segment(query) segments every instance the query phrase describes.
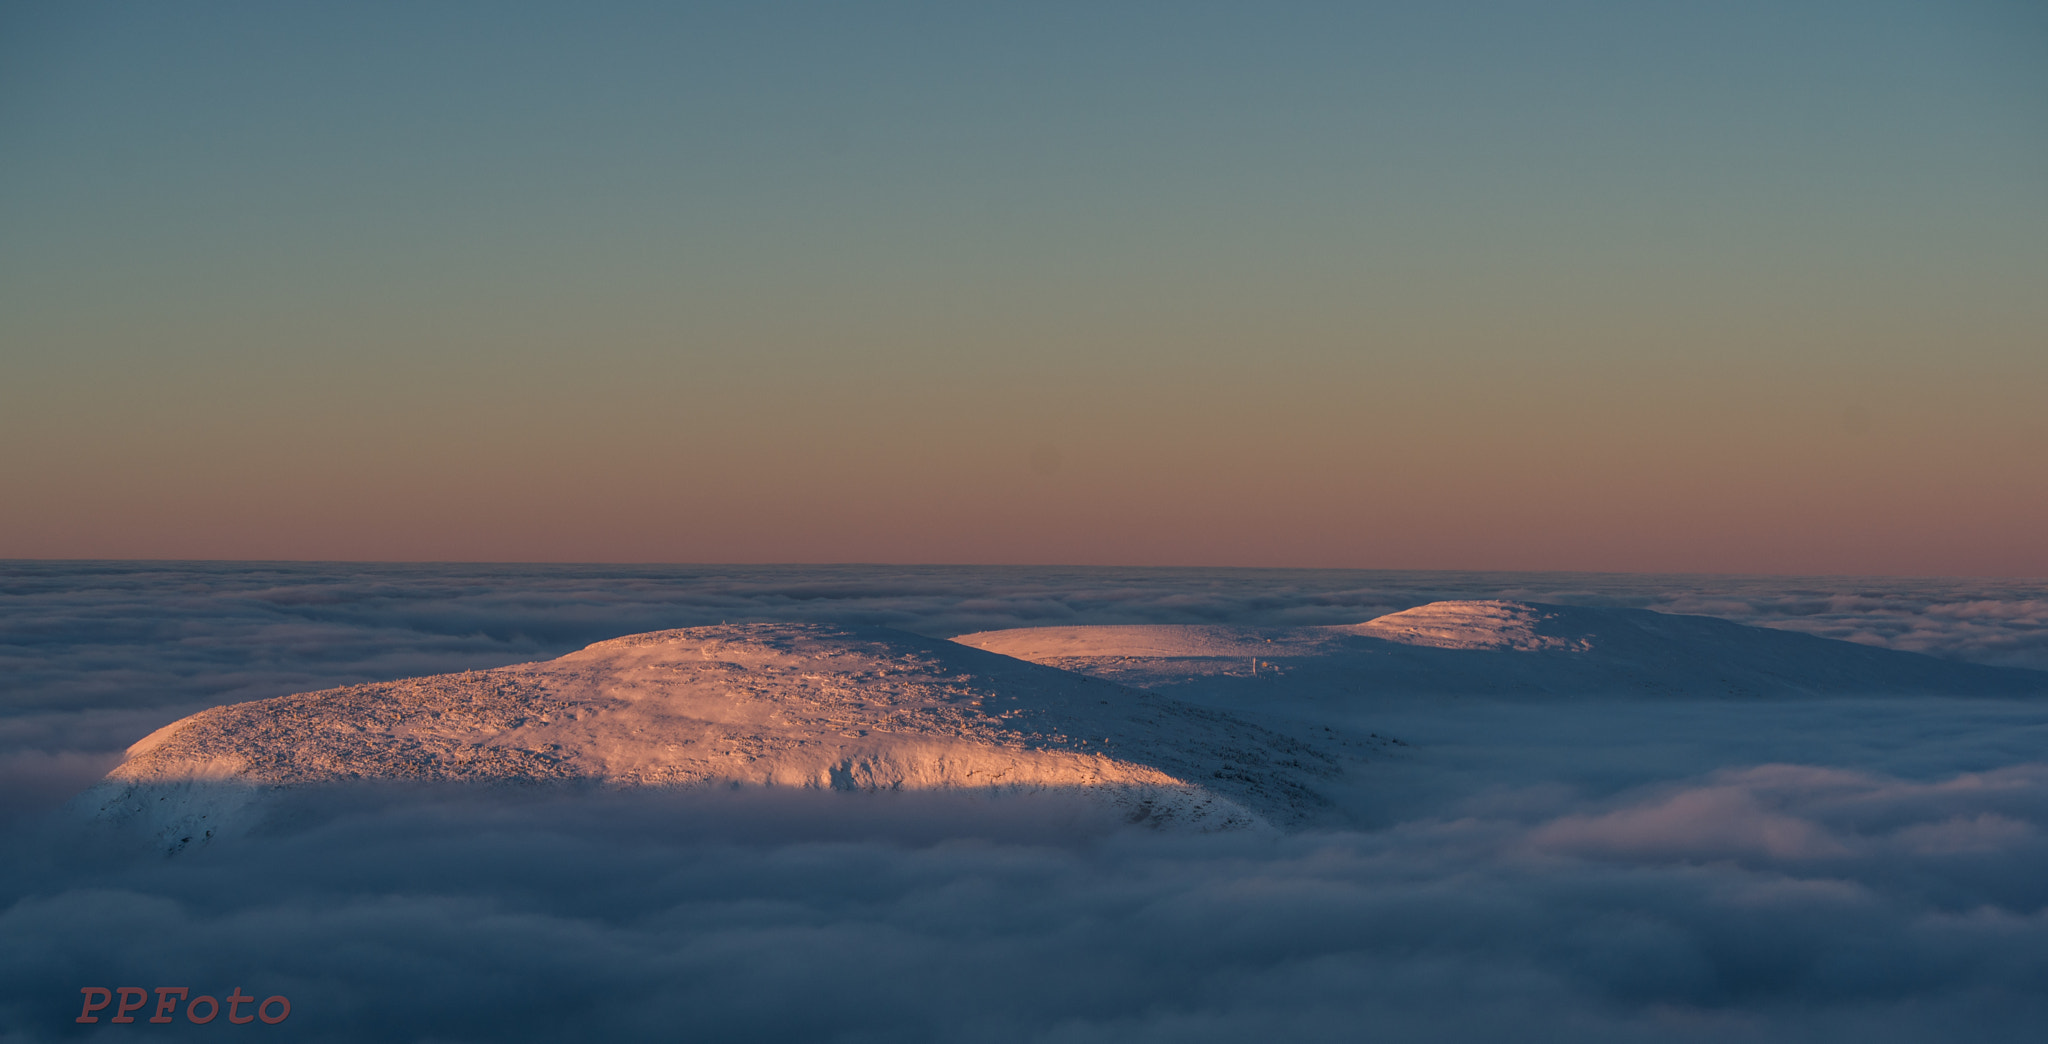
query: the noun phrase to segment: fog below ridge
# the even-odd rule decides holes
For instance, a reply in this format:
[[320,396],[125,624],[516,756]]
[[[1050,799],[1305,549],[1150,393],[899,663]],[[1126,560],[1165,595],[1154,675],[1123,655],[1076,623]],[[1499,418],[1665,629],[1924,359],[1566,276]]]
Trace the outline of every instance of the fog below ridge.
[[169,858],[48,814],[139,738],[174,718],[224,702],[544,658],[620,633],[764,618],[886,624],[929,635],[1051,624],[1348,625],[1448,596],[1681,610],[2018,667],[2041,655],[2047,590],[2016,583],[1087,570],[683,569],[30,564],[7,565],[0,614],[9,686],[0,696],[10,843],[0,865],[0,1032],[23,1042],[138,1030],[74,1025],[80,986],[184,984],[291,996],[291,1020],[262,1032],[283,1039],[497,1040],[672,1036],[768,1040],[1070,1041],[1307,1039],[1641,1041],[2032,1040],[2048,1011],[2048,701],[2005,697],[1428,699],[1275,702],[1244,714],[1277,731],[1329,729],[1396,739],[1317,785],[1346,818],[1298,831],[1139,831],[1057,795],[1010,805],[946,793],[506,792],[395,787],[297,797],[252,835]]

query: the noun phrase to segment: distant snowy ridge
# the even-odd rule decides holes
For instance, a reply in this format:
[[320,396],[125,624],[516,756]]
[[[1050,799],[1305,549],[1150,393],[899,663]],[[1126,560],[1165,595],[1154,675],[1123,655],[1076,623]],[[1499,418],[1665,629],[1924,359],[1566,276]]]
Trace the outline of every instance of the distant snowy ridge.
[[1591,652],[1596,634],[1588,628],[1596,622],[1567,609],[1501,600],[1436,602],[1375,618],[1354,628],[1359,633],[1399,643],[1449,649]]
[[137,824],[174,851],[252,817],[267,794],[283,789],[366,781],[505,784],[586,783],[619,787],[775,787],[826,790],[979,790],[994,794],[1064,790],[1116,805],[1130,819],[1207,829],[1297,820],[1323,801],[1311,782],[1339,771],[1334,757],[1220,713],[1126,687],[898,631],[764,623],[655,632],[601,642],[553,661],[335,689],[213,708],[174,722],[131,746],[123,763],[80,800],[94,817]]
[[1404,695],[1666,698],[1793,698],[1840,695],[2048,696],[2048,672],[1967,664],[1713,618],[1622,608],[1598,608],[1487,600],[1435,602],[1353,625],[1283,628],[1182,625],[1022,628],[961,635],[959,643],[1223,707],[1255,707],[1296,700]]

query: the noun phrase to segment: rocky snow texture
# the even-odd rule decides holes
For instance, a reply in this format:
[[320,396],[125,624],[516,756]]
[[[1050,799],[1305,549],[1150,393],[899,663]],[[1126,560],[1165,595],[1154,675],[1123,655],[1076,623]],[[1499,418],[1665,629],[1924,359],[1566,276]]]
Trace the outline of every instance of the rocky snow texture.
[[1477,696],[1497,698],[1791,698],[1838,695],[2048,696],[2048,672],[1974,665],[1705,617],[1621,608],[1593,608],[1492,600],[1436,602],[1352,625],[1268,629],[1194,625],[1047,627],[990,631],[959,636],[959,643],[1222,707],[1247,710],[1358,696]]
[[1108,803],[1129,820],[1207,829],[1298,822],[1323,801],[1311,781],[1338,774],[1338,761],[1316,749],[1226,715],[1124,686],[904,632],[801,624],[757,624],[669,630],[612,639],[551,661],[320,691],[213,708],[169,724],[129,748],[125,761],[81,799],[90,814],[140,827],[172,851],[253,821],[278,791],[356,782],[527,784],[576,783],[620,787],[774,787],[825,790],[977,790],[991,793],[1064,792]]

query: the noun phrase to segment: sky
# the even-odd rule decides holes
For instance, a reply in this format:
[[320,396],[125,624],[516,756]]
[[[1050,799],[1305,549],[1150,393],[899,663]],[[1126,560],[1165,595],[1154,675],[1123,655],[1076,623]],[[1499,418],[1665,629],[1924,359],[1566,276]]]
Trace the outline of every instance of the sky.
[[2030,2],[1879,0],[1859,3],[1031,4],[0,5],[0,557],[645,562],[956,562],[2048,577],[2048,96],[2048,13]]

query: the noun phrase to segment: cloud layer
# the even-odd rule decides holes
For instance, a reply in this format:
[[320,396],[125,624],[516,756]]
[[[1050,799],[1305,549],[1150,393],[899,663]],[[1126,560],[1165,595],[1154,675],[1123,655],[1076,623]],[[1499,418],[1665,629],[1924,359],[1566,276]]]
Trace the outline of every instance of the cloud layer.
[[168,862],[47,837],[37,858],[9,860],[11,907],[0,917],[7,1020],[31,1040],[62,1037],[80,985],[181,984],[291,996],[293,1039],[525,1040],[687,1034],[711,1039],[1091,1041],[1349,1037],[1363,1026],[1385,1039],[1828,1040],[2024,1039],[2048,1012],[2048,885],[2036,871],[2048,852],[2048,767],[2038,764],[1922,782],[1808,766],[1758,766],[1657,786],[1554,814],[1422,818],[1376,832],[1178,837],[1113,832],[1051,806],[1013,817],[982,802],[824,795],[838,807],[758,798],[738,809],[685,798],[408,804],[312,809],[270,836]]
[[1493,597],[1696,613],[1985,663],[2048,669],[2048,583],[2036,581],[1677,577],[1570,574],[985,567],[686,567],[0,562],[0,651],[12,679],[3,710],[12,716],[35,710],[155,706],[204,699],[222,703],[320,686],[542,658],[624,633],[729,620],[874,623],[940,636],[1004,627],[1104,623],[1317,624],[1355,622],[1438,599]]
[[848,620],[943,634],[988,627],[1081,622],[1338,623],[1445,597],[1501,596],[1700,612],[1986,662],[2040,665],[2047,589],[2017,583],[1082,570],[684,569],[13,564],[0,594],[6,677],[0,746],[9,839],[0,868],[0,1022],[11,1041],[135,1031],[75,1025],[80,986],[167,985],[292,997],[292,1019],[263,1031],[280,1039],[495,1040],[673,1036],[775,1040],[1182,1041],[1371,1036],[1390,1040],[2023,1040],[2048,1018],[2048,764],[2048,709],[2027,701],[1937,700],[1437,706],[1427,701],[1329,707],[1330,723],[1397,734],[1412,746],[1360,765],[1334,794],[1351,827],[1285,835],[1172,836],[1121,830],[1059,800],[997,802],[909,795],[584,795],[389,792],[306,796],[257,835],[168,860],[42,814],[101,770],[111,751],[195,707],[349,682],[539,658],[619,633],[728,619]]

